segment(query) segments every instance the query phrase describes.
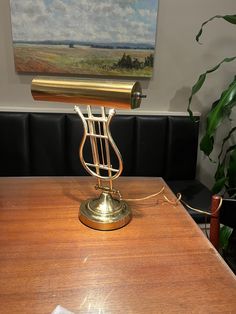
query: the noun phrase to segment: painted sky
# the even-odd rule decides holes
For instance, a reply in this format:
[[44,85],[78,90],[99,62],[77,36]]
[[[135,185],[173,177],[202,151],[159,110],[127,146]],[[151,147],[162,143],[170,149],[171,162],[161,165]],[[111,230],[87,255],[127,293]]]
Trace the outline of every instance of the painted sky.
[[100,42],[118,42],[141,43],[149,43],[154,44],[155,40],[158,0],[32,0],[10,0],[11,8],[12,24],[13,40],[63,40],[67,39],[72,40]]

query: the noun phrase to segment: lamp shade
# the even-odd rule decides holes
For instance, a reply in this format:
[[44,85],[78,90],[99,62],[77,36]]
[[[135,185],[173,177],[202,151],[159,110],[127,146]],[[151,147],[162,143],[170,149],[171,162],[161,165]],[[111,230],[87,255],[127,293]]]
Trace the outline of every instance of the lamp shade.
[[60,77],[37,77],[32,80],[31,91],[34,100],[56,102],[61,102],[71,104],[89,105],[123,109],[134,109],[139,107],[141,102],[141,98],[143,98],[141,86],[139,82],[131,81],[104,80],[92,79],[84,79]]

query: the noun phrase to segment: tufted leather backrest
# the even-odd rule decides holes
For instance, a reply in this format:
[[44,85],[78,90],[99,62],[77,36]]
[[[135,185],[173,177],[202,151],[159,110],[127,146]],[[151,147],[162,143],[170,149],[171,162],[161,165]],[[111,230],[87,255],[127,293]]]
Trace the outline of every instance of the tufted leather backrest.
[[[78,150],[83,133],[82,123],[77,115],[73,114],[53,113],[25,113],[1,112],[0,117],[0,145],[1,149],[0,160],[0,176],[41,176],[86,175],[85,171],[81,165],[78,154]],[[168,180],[191,179],[195,178],[198,140],[198,123],[192,123],[188,117],[182,116],[157,116],[135,115],[116,115],[111,122],[111,133],[122,155],[124,163],[123,175],[136,176],[161,176]],[[85,158],[89,158],[89,147],[85,151]],[[115,159],[111,162],[115,165]]]

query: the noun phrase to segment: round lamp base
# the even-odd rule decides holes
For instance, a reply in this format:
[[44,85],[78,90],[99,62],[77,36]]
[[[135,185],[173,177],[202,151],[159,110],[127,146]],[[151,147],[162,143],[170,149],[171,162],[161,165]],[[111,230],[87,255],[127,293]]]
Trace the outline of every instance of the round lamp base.
[[127,203],[121,200],[115,199],[108,193],[104,192],[98,197],[100,198],[87,200],[81,203],[79,215],[79,218],[82,223],[91,228],[99,230],[113,230],[118,229],[124,226],[129,223],[132,217],[131,211]]

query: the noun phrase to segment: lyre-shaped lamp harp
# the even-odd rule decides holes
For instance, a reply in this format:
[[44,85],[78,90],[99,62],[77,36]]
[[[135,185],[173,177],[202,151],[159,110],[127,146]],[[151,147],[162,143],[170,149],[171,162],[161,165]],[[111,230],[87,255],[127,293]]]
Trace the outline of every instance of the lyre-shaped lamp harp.
[[[84,129],[84,133],[79,150],[80,161],[89,174],[97,178],[96,188],[102,191],[98,198],[86,200],[81,203],[79,215],[80,220],[86,225],[92,228],[100,230],[112,230],[125,226],[131,219],[132,215],[129,206],[125,201],[121,200],[120,192],[113,188],[113,180],[119,177],[123,169],[123,164],[121,155],[110,133],[110,123],[115,113],[115,109],[110,109],[107,115],[105,107],[125,109],[133,109],[139,107],[143,97],[141,87],[138,82],[112,81],[100,80],[47,77],[40,77],[33,79],[31,87],[32,96],[35,100],[52,101],[57,101],[67,103],[80,104],[87,105],[87,115],[83,114],[78,105],[74,106],[75,111],[80,117],[82,121]],[[92,160],[85,160],[84,155],[84,147],[87,139],[90,143]],[[100,115],[94,115],[92,111],[92,106],[100,106],[101,111]],[[111,149],[116,157],[118,166],[113,166],[111,160]]]

